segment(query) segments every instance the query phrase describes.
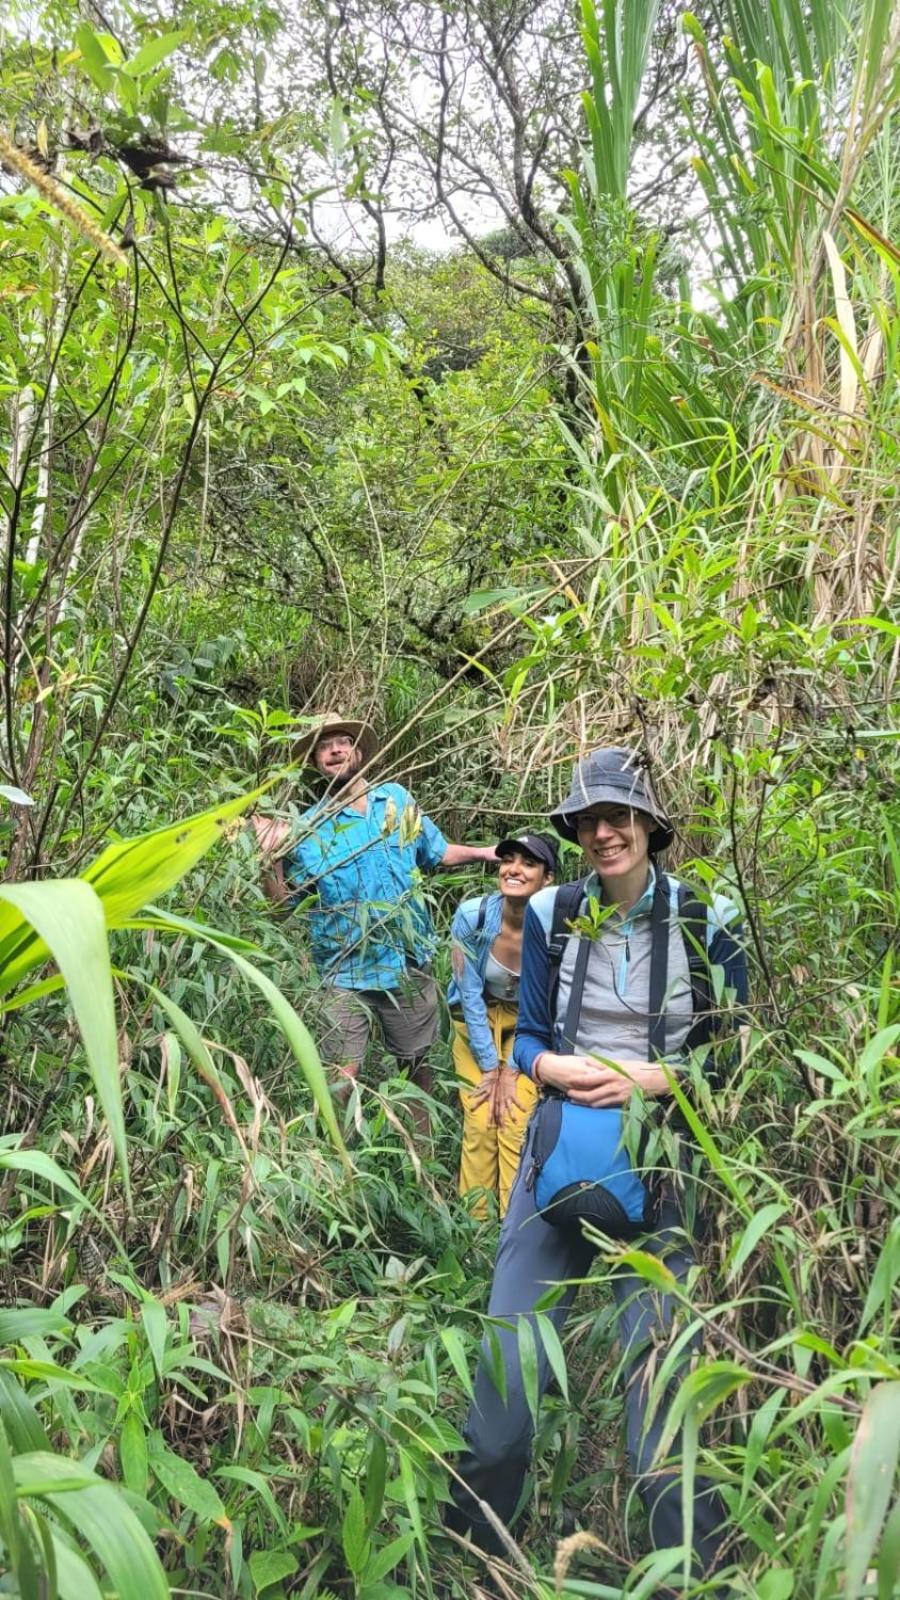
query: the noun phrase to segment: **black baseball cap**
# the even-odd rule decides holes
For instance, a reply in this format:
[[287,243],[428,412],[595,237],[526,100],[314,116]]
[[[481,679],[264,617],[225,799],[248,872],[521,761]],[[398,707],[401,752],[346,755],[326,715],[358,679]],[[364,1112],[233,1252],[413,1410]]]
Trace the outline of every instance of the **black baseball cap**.
[[501,859],[518,851],[526,852],[553,874],[558,871],[558,847],[555,839],[550,836],[526,831],[516,836],[504,836],[499,842],[497,848],[497,856]]

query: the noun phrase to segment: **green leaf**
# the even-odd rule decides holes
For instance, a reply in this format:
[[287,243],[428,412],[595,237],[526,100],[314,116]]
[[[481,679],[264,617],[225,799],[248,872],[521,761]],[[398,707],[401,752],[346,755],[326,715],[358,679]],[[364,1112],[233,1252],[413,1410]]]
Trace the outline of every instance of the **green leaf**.
[[539,1398],[538,1362],[534,1333],[531,1323],[525,1315],[517,1317],[517,1339],[520,1365],[525,1396],[529,1412],[535,1427],[537,1426]]
[[65,1316],[51,1308],[25,1306],[0,1311],[0,1346],[21,1343],[25,1338],[36,1336],[43,1337],[47,1334],[61,1332],[71,1325]]
[[900,1498],[894,1503],[886,1523],[877,1562],[877,1600],[896,1600],[897,1589],[900,1578]]
[[28,1172],[43,1178],[52,1185],[61,1189],[75,1200],[86,1204],[83,1194],[76,1183],[50,1156],[39,1150],[26,1149],[0,1153],[0,1169]]
[[367,1462],[364,1497],[365,1525],[367,1533],[371,1533],[380,1517],[384,1500],[387,1472],[387,1451],[385,1442],[381,1433],[376,1431],[372,1433]]
[[22,789],[14,785],[0,784],[0,795],[12,804],[28,807],[35,805],[34,799]]
[[261,1595],[265,1590],[293,1575],[297,1570],[298,1564],[296,1559],[289,1551],[269,1550],[260,1550],[250,1555],[248,1564],[256,1595]]
[[726,1281],[731,1281],[740,1271],[764,1235],[785,1212],[788,1207],[778,1202],[773,1202],[764,1206],[753,1217],[736,1243],[733,1256],[726,1275]]
[[441,1330],[440,1336],[456,1375],[465,1393],[471,1398],[473,1389],[465,1345],[462,1336],[457,1328],[451,1326]]
[[[14,908],[40,936],[32,945],[30,965],[43,958],[42,950],[51,953],[64,978],[83,1042],[88,1065],[111,1135],[127,1193],[129,1184],[112,981],[103,910],[93,889],[81,880],[65,879],[44,882],[0,885],[0,899]],[[0,973],[0,994],[13,979],[8,968]]]
[[354,1575],[359,1575],[364,1569],[368,1561],[370,1545],[366,1531],[364,1502],[358,1488],[354,1483],[349,1497],[342,1524],[342,1545],[348,1566]]
[[414,1534],[408,1530],[372,1555],[365,1569],[363,1576],[366,1585],[378,1582],[395,1569],[404,1558],[413,1542]]
[[96,86],[106,92],[113,85],[114,77],[109,59],[93,28],[86,22],[82,22],[77,28],[75,34],[76,45],[81,54],[86,69]]
[[852,1447],[846,1487],[846,1547],[845,1590],[846,1600],[857,1600],[866,1582],[866,1575],[877,1547],[888,1506],[891,1499],[900,1448],[900,1382],[880,1383],[873,1389],[865,1404]]
[[176,31],[158,36],[145,42],[133,57],[125,65],[127,72],[134,77],[139,77],[152,70],[177,49],[187,36],[185,31]]
[[164,1374],[164,1357],[168,1331],[168,1325],[165,1307],[158,1301],[149,1296],[142,1302],[141,1315],[155,1369],[161,1379]]
[[175,885],[221,837],[226,826],[264,792],[263,786],[245,795],[179,823],[169,825],[141,837],[112,844],[93,862],[82,876],[99,894],[108,927],[116,928],[140,909]]
[[130,1410],[121,1426],[118,1443],[120,1464],[125,1481],[129,1489],[140,1495],[146,1495],[149,1475],[149,1457],[145,1427],[135,1410]]
[[546,1313],[538,1312],[534,1319],[550,1366],[564,1399],[569,1399],[565,1354],[556,1327],[552,1320]]
[[211,1483],[201,1477],[191,1463],[171,1451],[165,1446],[159,1433],[153,1433],[150,1440],[149,1465],[151,1472],[169,1495],[202,1522],[208,1523],[217,1522],[227,1526],[228,1519],[220,1497]]
[[791,1600],[794,1590],[795,1581],[793,1572],[786,1568],[780,1567],[770,1569],[755,1580],[757,1600]]
[[97,1476],[57,1455],[41,1452],[16,1455],[13,1464],[19,1497],[46,1499],[53,1507],[54,1513],[87,1543],[105,1567],[119,1600],[169,1600],[169,1587],[150,1539],[120,1492]]

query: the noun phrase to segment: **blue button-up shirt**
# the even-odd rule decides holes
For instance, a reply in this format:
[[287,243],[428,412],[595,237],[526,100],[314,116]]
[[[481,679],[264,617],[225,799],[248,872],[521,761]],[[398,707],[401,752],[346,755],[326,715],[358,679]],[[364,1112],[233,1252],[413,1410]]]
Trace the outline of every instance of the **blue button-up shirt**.
[[302,835],[285,860],[286,877],[300,895],[317,893],[319,905],[309,913],[313,961],[321,977],[340,988],[390,990],[399,987],[408,962],[428,962],[435,949],[435,934],[421,888],[421,872],[438,867],[449,845],[441,832],[419,809],[411,794],[399,784],[385,783],[368,790],[365,814],[347,805],[333,812],[334,799],[323,801],[307,810],[300,819]]

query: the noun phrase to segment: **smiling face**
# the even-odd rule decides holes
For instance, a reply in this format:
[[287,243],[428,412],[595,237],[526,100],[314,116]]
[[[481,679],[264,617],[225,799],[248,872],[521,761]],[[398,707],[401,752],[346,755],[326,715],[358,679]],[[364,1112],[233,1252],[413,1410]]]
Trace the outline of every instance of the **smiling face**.
[[353,739],[349,734],[336,733],[324,735],[317,741],[313,756],[314,764],[323,778],[330,782],[345,782],[357,772],[361,764],[362,756]]
[[574,820],[580,845],[591,865],[601,879],[617,880],[649,866],[649,837],[653,824],[649,816],[626,805],[600,804],[580,813]]
[[516,850],[503,856],[500,862],[498,873],[498,883],[500,891],[506,899],[519,901],[526,900],[552,880],[552,874],[526,850]]

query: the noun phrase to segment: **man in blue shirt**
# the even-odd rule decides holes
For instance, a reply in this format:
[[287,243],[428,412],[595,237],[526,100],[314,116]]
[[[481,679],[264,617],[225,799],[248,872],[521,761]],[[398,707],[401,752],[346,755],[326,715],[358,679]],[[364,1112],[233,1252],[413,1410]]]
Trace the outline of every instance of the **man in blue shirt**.
[[430,966],[436,939],[421,887],[422,872],[496,858],[495,848],[449,843],[401,784],[372,782],[366,774],[378,747],[373,730],[363,722],[327,716],[299,744],[298,751],[329,785],[324,798],[302,814],[298,835],[292,839],[289,823],[257,816],[252,818],[263,859],[263,889],[274,905],[290,906],[311,895],[318,899],[309,916],[313,961],[323,981],[324,1029],[318,1045],[324,1061],[349,1079],[358,1077],[373,1019],[377,1019],[388,1051],[426,1093],[432,1089],[427,1054],[437,1034],[439,1001]]

